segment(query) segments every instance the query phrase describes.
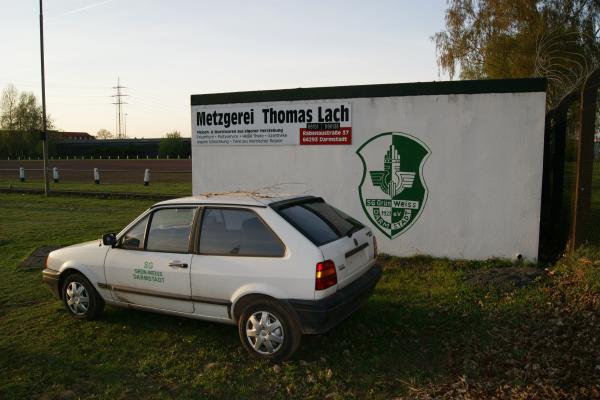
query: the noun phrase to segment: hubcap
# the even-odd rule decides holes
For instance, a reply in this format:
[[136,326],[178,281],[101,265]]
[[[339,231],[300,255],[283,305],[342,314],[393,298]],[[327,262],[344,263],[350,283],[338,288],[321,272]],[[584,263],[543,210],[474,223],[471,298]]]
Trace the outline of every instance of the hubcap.
[[261,354],[269,355],[278,351],[282,346],[284,339],[284,331],[281,322],[271,313],[264,311],[259,311],[252,314],[246,323],[246,331],[247,339],[254,350]]
[[77,315],[84,315],[87,311],[89,307],[89,299],[88,292],[82,284],[78,282],[72,282],[67,286],[66,293],[66,301],[67,305],[72,312]]

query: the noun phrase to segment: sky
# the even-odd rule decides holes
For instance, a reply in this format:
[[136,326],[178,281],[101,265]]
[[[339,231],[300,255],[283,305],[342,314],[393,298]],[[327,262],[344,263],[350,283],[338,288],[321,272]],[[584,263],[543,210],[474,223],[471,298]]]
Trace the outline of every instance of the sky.
[[[84,131],[94,135],[100,129],[116,130],[116,113],[113,96],[118,77],[128,96],[124,107],[128,137],[159,137],[176,129],[188,138],[191,132],[190,95],[195,94],[308,87],[447,80],[448,76],[438,71],[432,35],[444,28],[445,0],[296,1],[112,0],[45,0],[44,5],[44,29],[47,109],[57,128],[66,131]],[[32,91],[41,99],[39,32],[39,4],[37,0],[0,0],[0,90],[12,83],[19,91]]]

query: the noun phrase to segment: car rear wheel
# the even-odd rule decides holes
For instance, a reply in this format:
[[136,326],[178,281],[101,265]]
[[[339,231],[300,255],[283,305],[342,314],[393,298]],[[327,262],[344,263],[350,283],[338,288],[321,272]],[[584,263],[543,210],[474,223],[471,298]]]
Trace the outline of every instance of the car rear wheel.
[[300,344],[301,334],[300,330],[293,316],[282,306],[275,301],[266,300],[262,300],[258,303],[250,304],[242,313],[238,322],[238,327],[240,338],[242,344],[249,354],[256,358],[267,359],[279,362],[288,359],[296,350]]
[[66,308],[73,317],[77,319],[86,319],[90,320],[95,318],[102,313],[104,306],[104,302],[93,286],[82,274],[75,273],[68,276],[63,283],[62,290],[62,298]]

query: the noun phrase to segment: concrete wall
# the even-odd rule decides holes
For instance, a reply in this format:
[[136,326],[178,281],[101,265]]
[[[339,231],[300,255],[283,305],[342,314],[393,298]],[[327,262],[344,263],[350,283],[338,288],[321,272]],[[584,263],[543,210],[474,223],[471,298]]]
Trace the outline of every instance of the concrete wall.
[[[286,192],[315,194],[372,227],[377,236],[380,251],[399,256],[422,254],[442,257],[476,259],[495,257],[512,258],[518,253],[529,259],[537,259],[541,195],[544,124],[545,91],[515,93],[490,93],[399,96],[343,99],[352,106],[352,145],[268,146],[196,145],[194,139],[195,117],[192,126],[193,194],[208,192],[250,190],[278,187]],[[364,165],[356,150],[371,139],[385,132],[399,132],[409,135],[426,146],[430,153],[420,167],[427,192],[417,218],[395,238],[391,239],[375,226],[362,204],[358,189],[363,179]],[[330,103],[331,99],[238,104],[232,106],[288,105]],[[369,182],[369,170],[383,170],[383,148],[379,165],[368,165],[364,178]]]

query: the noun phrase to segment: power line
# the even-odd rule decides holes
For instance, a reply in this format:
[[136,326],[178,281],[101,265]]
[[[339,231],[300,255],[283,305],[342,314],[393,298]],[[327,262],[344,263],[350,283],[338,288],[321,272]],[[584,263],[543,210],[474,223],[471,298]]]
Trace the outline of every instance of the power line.
[[122,129],[124,126],[124,122],[123,105],[128,104],[122,100],[123,98],[129,95],[124,93],[123,94],[122,89],[126,89],[126,87],[120,85],[120,77],[117,81],[117,86],[113,87],[116,91],[116,93],[110,97],[115,98],[115,102],[111,104],[116,105],[116,137],[120,139],[122,138],[126,138],[126,132]]

